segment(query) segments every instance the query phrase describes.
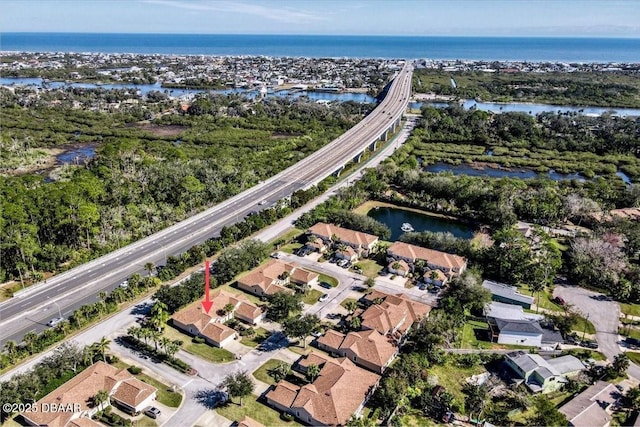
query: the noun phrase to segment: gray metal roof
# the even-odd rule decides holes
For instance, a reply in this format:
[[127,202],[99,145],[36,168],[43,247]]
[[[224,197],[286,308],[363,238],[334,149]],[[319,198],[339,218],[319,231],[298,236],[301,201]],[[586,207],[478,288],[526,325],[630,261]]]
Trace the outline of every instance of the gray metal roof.
[[539,334],[543,334],[543,330],[537,321],[527,320],[510,320],[496,319],[496,323],[501,333],[518,333]]
[[508,304],[494,301],[485,305],[484,310],[485,316],[497,319],[510,320],[542,320],[545,316],[529,313],[525,313],[521,305]]
[[517,288],[514,286],[488,280],[483,280],[482,286],[490,291],[494,295],[509,299],[516,301],[522,302],[530,305],[534,303],[534,298],[530,296],[524,295],[517,292]]
[[571,355],[566,355],[556,358],[548,359],[547,362],[550,365],[557,371],[562,374],[583,370],[585,367],[583,363],[577,358]]

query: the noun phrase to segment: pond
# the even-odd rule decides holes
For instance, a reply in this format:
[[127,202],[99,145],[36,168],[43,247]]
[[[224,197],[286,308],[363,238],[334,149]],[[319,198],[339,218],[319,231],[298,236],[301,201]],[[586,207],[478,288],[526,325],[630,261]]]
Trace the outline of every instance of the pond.
[[387,225],[391,230],[391,236],[390,240],[395,241],[404,233],[401,229],[403,223],[410,223],[416,232],[428,231],[435,232],[450,232],[456,237],[466,239],[472,239],[474,228],[455,220],[429,215],[419,213],[402,209],[387,207],[378,207],[370,210],[367,215],[372,218]]
[[67,164],[82,164],[96,156],[96,145],[84,145],[71,148],[56,156],[56,162],[58,165]]
[[[440,162],[424,167],[424,170],[428,172],[450,172],[456,175],[463,175],[489,177],[493,178],[510,177],[524,179],[540,178],[545,177],[555,181],[568,180],[576,180],[582,182],[588,179],[578,173],[564,174],[551,170],[546,173],[538,173],[533,170],[525,168],[511,168],[507,169],[487,167],[474,167],[468,164],[452,165]],[[622,171],[617,171],[616,175],[621,178],[625,184],[630,185],[632,180]]]

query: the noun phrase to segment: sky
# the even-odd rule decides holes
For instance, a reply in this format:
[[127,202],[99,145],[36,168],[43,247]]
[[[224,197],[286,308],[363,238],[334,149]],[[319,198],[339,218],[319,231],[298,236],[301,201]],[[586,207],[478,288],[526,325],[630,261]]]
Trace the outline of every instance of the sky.
[[0,0],[0,30],[4,32],[82,32],[105,33],[176,33],[199,34],[327,34],[350,35],[432,35],[455,36],[549,36],[640,37],[640,1],[635,0],[328,0],[45,0]]

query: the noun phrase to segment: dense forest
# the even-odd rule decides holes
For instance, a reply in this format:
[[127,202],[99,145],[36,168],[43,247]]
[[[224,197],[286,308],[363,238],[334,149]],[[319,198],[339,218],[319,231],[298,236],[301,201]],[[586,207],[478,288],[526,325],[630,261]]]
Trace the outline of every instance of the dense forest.
[[[430,92],[441,95],[453,96],[459,98],[501,102],[537,102],[561,105],[618,107],[640,107],[640,81],[636,72],[628,71],[550,72],[539,73],[529,72],[495,72],[491,73],[480,71],[448,71],[433,69],[417,69],[414,73],[414,92]],[[451,87],[450,78],[454,79],[457,87]]]
[[[159,230],[196,212],[242,191],[293,164],[338,136],[361,118],[362,105],[349,103],[325,106],[302,100],[267,99],[257,104],[237,96],[204,95],[194,100],[187,111],[158,113],[169,102],[160,96],[156,103],[139,103],[124,111],[112,113],[72,108],[72,101],[89,103],[106,102],[98,90],[67,91],[65,102],[53,103],[40,98],[27,108],[18,105],[17,98],[4,90],[0,115],[3,125],[2,140],[3,162],[32,150],[69,144],[93,144],[96,148],[96,157],[85,164],[63,167],[56,180],[49,182],[40,175],[0,176],[0,199],[2,215],[2,257],[0,261],[0,281],[15,278],[41,278],[41,272],[54,272],[88,260]],[[149,113],[155,119],[142,122]]]

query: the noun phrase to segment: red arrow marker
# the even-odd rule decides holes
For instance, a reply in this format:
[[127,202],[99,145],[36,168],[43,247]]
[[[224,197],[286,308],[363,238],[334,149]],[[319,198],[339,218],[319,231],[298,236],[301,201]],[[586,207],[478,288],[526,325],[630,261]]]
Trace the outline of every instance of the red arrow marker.
[[210,273],[209,261],[205,261],[205,299],[201,303],[204,310],[207,315],[212,308],[213,303],[210,299],[210,293],[209,295],[210,287],[210,281],[209,277]]

